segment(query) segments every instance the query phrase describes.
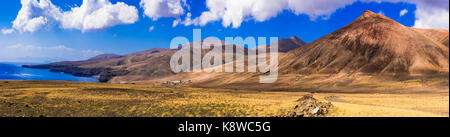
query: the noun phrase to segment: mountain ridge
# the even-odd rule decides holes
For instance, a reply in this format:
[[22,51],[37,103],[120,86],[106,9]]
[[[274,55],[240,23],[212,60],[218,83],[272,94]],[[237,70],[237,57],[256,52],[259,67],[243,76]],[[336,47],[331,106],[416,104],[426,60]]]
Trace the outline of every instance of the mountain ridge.
[[[409,28],[385,16],[367,10],[362,15],[346,26],[314,41],[307,44],[295,36],[285,39],[279,39],[279,46],[280,62],[279,67],[280,77],[279,81],[285,82],[289,82],[287,75],[338,74],[400,75],[409,75],[420,74],[424,75],[431,74],[448,73],[448,62],[449,58],[448,37],[444,31],[436,30]],[[250,82],[255,82],[255,76],[262,74],[238,73],[184,73],[176,74],[171,71],[169,63],[171,56],[179,49],[171,49],[159,48],[128,54],[118,58],[114,58],[98,61],[87,61],[63,62],[40,65],[26,66],[24,67],[46,68],[52,71],[59,71],[68,73],[95,76],[99,76],[101,82],[117,82],[152,81],[156,83],[166,80],[181,79],[194,79],[198,80],[198,84],[204,83],[204,85],[216,85],[227,84],[245,81]],[[206,39],[201,41],[207,43],[210,41]],[[193,46],[193,42],[184,45]],[[202,56],[207,50],[202,50]],[[223,46],[228,44],[222,41]]]
[[346,26],[306,45],[289,52],[282,60],[286,60],[280,66],[280,72],[285,74],[292,73],[308,74],[319,73],[325,74],[342,73],[371,73],[378,74],[382,73],[387,74],[420,74],[431,73],[448,72],[448,47],[431,39],[416,31],[382,15],[377,14],[367,10],[362,15]]
[[[156,79],[173,75],[175,75],[175,73],[171,71],[169,63],[170,62],[170,58],[174,53],[180,49],[158,48],[154,48],[143,51],[135,52],[127,55],[103,54],[86,60],[78,61],[67,61],[36,65],[23,65],[23,67],[42,69],[48,69],[55,72],[62,72],[72,74],[78,76],[98,76],[101,82],[107,82],[114,78],[119,76],[128,77],[126,81],[139,81],[149,79]],[[280,39],[284,41],[288,40],[292,42],[286,47],[293,47],[292,43],[299,42],[304,42],[296,37],[291,37],[291,39]],[[210,39],[205,39],[200,42],[207,44],[212,42]],[[202,50],[201,54],[203,55],[211,50]],[[194,42],[189,43],[182,46],[192,46]],[[231,45],[222,41],[222,46],[227,45]],[[299,47],[301,45],[294,45],[295,47]],[[244,48],[246,54],[248,49]],[[293,49],[294,48],[289,48],[286,50]],[[232,46],[238,46],[237,44]],[[287,42],[279,42],[283,43]],[[282,43],[281,47],[283,47]]]

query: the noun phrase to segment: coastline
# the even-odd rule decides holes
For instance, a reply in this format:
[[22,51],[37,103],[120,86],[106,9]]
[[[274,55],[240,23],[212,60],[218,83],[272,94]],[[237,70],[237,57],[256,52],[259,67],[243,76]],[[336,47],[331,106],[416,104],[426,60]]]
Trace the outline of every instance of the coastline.
[[0,79],[3,80],[43,80],[70,81],[76,81],[95,82],[99,82],[99,81],[98,77],[92,76],[80,76],[69,73],[55,71],[51,71],[50,69],[41,68],[37,68],[23,67],[23,64],[33,64],[33,63],[11,62],[0,62]]

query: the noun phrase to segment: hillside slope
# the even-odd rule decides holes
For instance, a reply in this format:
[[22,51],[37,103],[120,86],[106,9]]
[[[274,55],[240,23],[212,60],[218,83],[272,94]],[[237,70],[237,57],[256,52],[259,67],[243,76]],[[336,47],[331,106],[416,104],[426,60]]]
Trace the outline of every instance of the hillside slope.
[[427,36],[432,39],[445,45],[448,47],[449,45],[449,31],[447,30],[430,29],[421,29],[415,28],[413,29]]
[[[101,82],[130,82],[137,81],[152,80],[175,75],[170,68],[170,60],[172,55],[180,49],[156,48],[133,53],[126,55],[105,54],[97,56],[87,60],[79,61],[69,61],[38,65],[24,65],[24,67],[44,69],[48,69],[51,71],[69,73],[78,76],[97,76]],[[305,44],[303,41],[296,37],[293,37],[289,39],[281,39],[279,45],[284,53],[285,52]],[[212,43],[212,39],[205,39],[201,41],[204,45],[209,45]],[[201,51],[202,57],[212,49],[205,49]],[[231,45],[221,41],[223,50],[222,51],[224,54],[224,45],[231,46]],[[191,43],[182,46],[192,46],[195,42]],[[248,49],[244,48],[244,53],[248,53]],[[224,64],[226,63],[224,57],[222,60]],[[233,45],[235,47],[240,45]],[[232,55],[236,57],[236,54]]]
[[395,75],[422,74],[448,73],[449,61],[449,48],[441,43],[434,40],[411,28],[404,26],[393,20],[382,15],[377,14],[370,11],[365,11],[360,17],[348,25],[334,32],[306,45],[289,52],[282,60],[280,64],[280,72],[284,74],[335,74],[339,73],[350,74],[358,73],[379,74],[391,74]]

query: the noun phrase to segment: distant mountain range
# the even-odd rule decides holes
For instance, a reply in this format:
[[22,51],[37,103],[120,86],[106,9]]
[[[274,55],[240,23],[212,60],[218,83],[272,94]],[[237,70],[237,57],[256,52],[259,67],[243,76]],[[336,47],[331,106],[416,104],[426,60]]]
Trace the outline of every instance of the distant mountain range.
[[27,63],[32,62],[33,64],[37,64],[50,63],[60,61],[64,61],[69,60],[65,58],[53,57],[9,57],[7,58],[0,58],[0,62],[20,63]]
[[[355,74],[382,75],[417,75],[440,74],[449,72],[449,49],[448,44],[449,38],[449,34],[448,30],[419,29],[406,27],[395,21],[382,15],[374,13],[370,11],[365,11],[361,16],[351,23],[346,26],[319,39],[307,44],[295,36],[287,39],[280,39],[279,42],[280,63],[279,68],[281,83],[284,76],[298,74],[304,75],[323,74],[344,74],[348,75]],[[193,79],[203,83],[230,84],[234,82],[253,81],[258,74],[242,73],[184,73],[176,74],[171,71],[169,63],[171,57],[178,49],[171,49],[157,48],[125,55],[105,54],[83,61],[58,62],[40,65],[24,65],[24,67],[47,69],[54,71],[69,73],[78,76],[98,76],[101,82],[109,82],[118,83],[123,81],[130,82],[161,82],[167,80]],[[202,54],[206,53],[209,50],[204,50]],[[228,45],[228,44],[222,41],[223,45]],[[201,42],[207,43],[208,39]]]
[[[126,76],[127,81],[135,81],[159,78],[174,75],[170,68],[169,62],[171,57],[178,49],[157,48],[147,50],[126,55],[106,54],[99,55],[90,59],[81,61],[71,61],[57,62],[48,64],[36,65],[23,65],[23,67],[43,69],[48,69],[51,71],[68,73],[77,76],[98,76],[101,82],[107,82],[116,77],[121,76]],[[293,37],[288,39],[280,39],[279,48],[280,52],[285,52],[299,47],[305,44],[303,41],[296,37]],[[206,45],[212,41],[210,39],[206,39],[201,42]],[[201,55],[205,54],[211,50],[203,50]],[[222,41],[223,46],[230,45]],[[188,44],[193,45],[193,42]]]

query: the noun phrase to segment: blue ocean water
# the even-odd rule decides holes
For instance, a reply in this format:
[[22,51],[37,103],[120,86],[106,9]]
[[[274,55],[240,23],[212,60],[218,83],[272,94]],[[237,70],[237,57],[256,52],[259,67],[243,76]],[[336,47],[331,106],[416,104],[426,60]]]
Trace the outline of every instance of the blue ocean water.
[[50,72],[49,70],[43,69],[37,69],[25,68],[21,67],[22,63],[0,63],[0,79],[3,80],[7,79],[8,80],[52,80],[71,81],[75,81],[94,82],[98,82],[97,78],[91,77],[79,77],[59,72]]

